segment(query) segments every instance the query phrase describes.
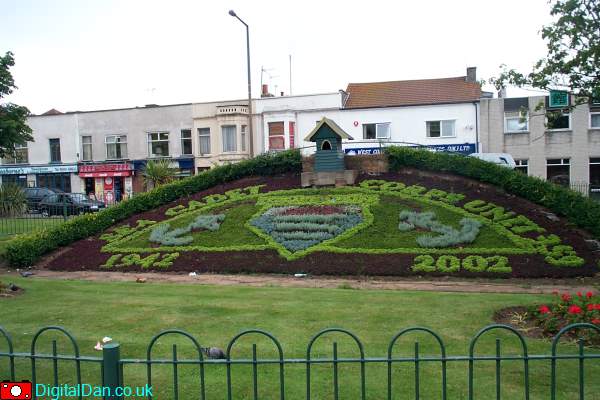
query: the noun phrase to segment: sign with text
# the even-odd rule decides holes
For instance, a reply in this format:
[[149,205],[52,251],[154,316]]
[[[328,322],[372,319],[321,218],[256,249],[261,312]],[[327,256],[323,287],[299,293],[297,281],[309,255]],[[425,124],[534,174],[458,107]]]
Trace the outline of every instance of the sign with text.
[[567,107],[569,104],[569,97],[568,92],[564,91],[555,90],[551,90],[550,92],[549,99],[549,107],[554,108]]
[[[433,151],[438,151],[456,153],[467,155],[476,152],[476,147],[474,143],[465,143],[463,144],[453,144],[435,145],[413,146],[409,147],[419,147]],[[369,155],[380,154],[384,148],[381,147],[372,147],[368,148],[345,148],[345,154],[350,155]]]
[[66,173],[77,172],[77,165],[57,165],[55,166],[44,166],[22,167],[0,167],[0,175],[19,175],[34,174],[57,173]]

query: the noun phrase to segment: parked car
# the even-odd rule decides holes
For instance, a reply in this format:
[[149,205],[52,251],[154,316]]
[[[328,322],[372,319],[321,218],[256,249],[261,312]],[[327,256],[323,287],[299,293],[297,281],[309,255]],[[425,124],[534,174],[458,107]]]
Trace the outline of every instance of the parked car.
[[47,196],[57,193],[63,193],[63,191],[58,189],[54,189],[39,187],[29,187],[23,189],[25,193],[27,200],[28,211],[39,212],[39,203]]
[[55,193],[45,197],[38,206],[42,216],[46,217],[56,215],[62,216],[65,215],[79,215],[91,212],[96,212],[107,207],[103,201],[92,200],[88,195],[81,193]]
[[510,154],[506,153],[473,153],[468,156],[473,157],[502,166],[512,169],[515,169],[516,164],[513,158]]

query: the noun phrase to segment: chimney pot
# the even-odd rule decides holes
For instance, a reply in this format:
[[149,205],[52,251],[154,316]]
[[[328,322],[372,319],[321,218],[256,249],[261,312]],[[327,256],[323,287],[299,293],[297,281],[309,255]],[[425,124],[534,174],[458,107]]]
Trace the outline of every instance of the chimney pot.
[[477,81],[476,72],[476,67],[468,67],[467,70],[467,74],[465,80],[470,83],[474,83]]

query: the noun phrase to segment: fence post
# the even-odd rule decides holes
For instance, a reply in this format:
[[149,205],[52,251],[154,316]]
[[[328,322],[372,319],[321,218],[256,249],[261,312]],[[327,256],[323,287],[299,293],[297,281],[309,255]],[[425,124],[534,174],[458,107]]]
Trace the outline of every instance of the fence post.
[[121,400],[122,397],[116,395],[116,388],[121,386],[119,371],[120,367],[119,363],[120,359],[120,345],[117,343],[108,343],[103,346],[103,359],[102,363],[103,373],[103,388],[109,388],[110,392],[110,396],[106,396],[106,400]]
[[63,206],[63,220],[66,221],[67,219],[68,214],[67,211],[67,200],[66,195],[64,195],[62,196]]

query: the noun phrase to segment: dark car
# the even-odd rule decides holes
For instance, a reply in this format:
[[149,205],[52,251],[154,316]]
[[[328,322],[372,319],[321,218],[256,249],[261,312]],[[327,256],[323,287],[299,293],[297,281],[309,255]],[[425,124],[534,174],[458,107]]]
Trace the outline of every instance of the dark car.
[[27,201],[28,209],[30,211],[36,212],[39,211],[39,203],[47,196],[57,193],[62,193],[64,192],[58,189],[54,189],[39,187],[30,187],[23,189],[25,193]]
[[56,215],[60,216],[67,215],[80,215],[85,213],[94,212],[104,209],[107,206],[102,201],[93,200],[85,194],[81,193],[54,193],[44,198],[39,204],[39,210],[44,217]]

